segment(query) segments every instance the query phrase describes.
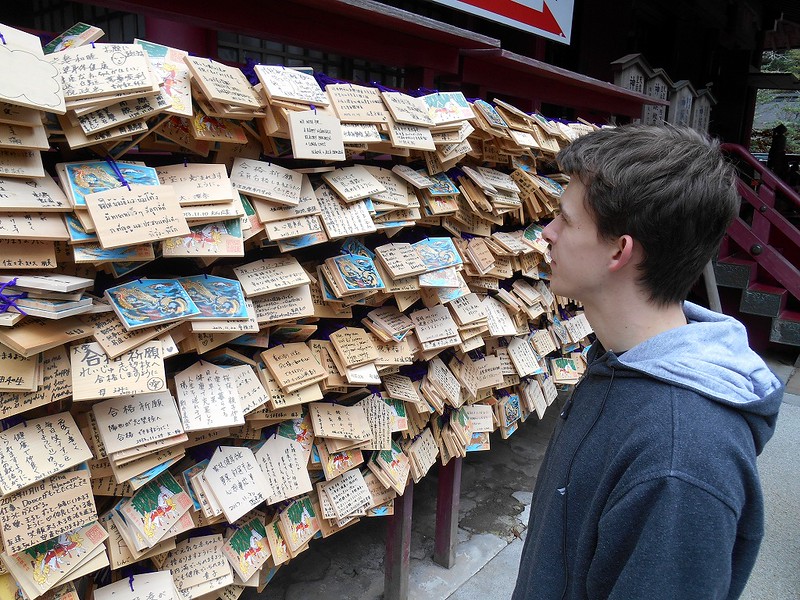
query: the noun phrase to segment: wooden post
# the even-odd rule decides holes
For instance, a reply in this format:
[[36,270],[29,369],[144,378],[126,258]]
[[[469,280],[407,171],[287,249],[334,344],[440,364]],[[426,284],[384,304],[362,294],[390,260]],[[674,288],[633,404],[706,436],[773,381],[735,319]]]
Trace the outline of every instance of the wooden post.
[[439,471],[436,516],[435,544],[434,561],[438,564],[449,569],[455,564],[455,550],[457,542],[457,534],[460,496],[460,488],[462,464],[463,459],[459,456],[450,460],[447,465],[440,467]]
[[713,265],[712,261],[709,261],[704,268],[703,275],[704,283],[708,299],[710,309],[719,313],[723,313],[722,308]]
[[413,495],[414,484],[412,479],[405,489],[404,494],[400,497],[396,498],[394,504],[394,515],[388,519],[386,542],[384,600],[407,600],[408,592]]

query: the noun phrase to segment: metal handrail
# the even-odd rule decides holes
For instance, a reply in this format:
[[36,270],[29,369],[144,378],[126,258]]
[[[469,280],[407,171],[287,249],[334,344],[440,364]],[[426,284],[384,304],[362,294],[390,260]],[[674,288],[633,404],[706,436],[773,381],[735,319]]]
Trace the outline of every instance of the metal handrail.
[[757,171],[761,178],[762,183],[774,190],[779,191],[795,204],[796,206],[800,207],[800,195],[789,186],[773,172],[761,163],[744,147],[738,144],[728,143],[723,143],[720,148],[728,154],[735,155]]
[[745,182],[740,179],[735,183],[740,196],[762,214],[764,218],[787,238],[794,245],[800,247],[800,231],[787,219],[779,212],[772,207],[767,205]]
[[[800,196],[780,179],[770,170],[765,167],[742,146],[728,143],[721,145],[722,150],[730,155],[735,155],[761,175],[761,186],[757,192],[741,179],[737,180],[737,189],[742,199],[755,209],[752,226],[740,217],[736,218],[727,230],[728,236],[794,297],[800,299],[800,271],[785,255],[796,257],[800,252],[800,230],[774,208],[775,191],[779,191],[800,208]],[[781,233],[790,247],[776,248],[770,243],[773,228]]]
[[764,243],[762,239],[756,235],[743,219],[737,217],[728,228],[727,233],[736,243],[751,255],[752,259],[768,272],[785,289],[794,297],[800,299],[800,270],[773,247]]

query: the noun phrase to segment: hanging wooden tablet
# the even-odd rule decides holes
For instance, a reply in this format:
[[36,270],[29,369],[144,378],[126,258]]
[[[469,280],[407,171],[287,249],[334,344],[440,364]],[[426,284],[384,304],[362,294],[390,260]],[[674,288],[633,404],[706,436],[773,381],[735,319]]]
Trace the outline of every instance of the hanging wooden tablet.
[[333,161],[345,161],[345,155],[341,125],[340,121],[336,117],[325,115],[314,110],[300,112],[290,111],[288,119],[293,158]]

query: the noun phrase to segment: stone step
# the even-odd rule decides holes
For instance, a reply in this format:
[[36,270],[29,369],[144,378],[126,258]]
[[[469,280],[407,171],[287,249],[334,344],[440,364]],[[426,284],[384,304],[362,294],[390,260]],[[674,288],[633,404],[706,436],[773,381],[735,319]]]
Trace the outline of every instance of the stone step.
[[768,285],[761,283],[752,283],[742,293],[739,310],[742,312],[757,315],[771,317],[778,317],[785,308],[786,302],[789,294],[784,288]]
[[755,281],[756,275],[756,262],[748,258],[743,258],[733,255],[728,257],[719,259],[714,263],[714,269],[716,280],[718,286],[742,289],[746,289],[749,285]]
[[773,318],[769,339],[772,342],[795,346],[800,346],[800,312],[788,310],[783,310],[778,317]]

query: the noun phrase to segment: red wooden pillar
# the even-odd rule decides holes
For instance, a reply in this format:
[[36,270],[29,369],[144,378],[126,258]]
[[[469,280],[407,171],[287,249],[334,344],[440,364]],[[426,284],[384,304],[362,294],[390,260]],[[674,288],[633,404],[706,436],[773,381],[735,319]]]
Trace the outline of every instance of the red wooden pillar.
[[[547,40],[538,36],[534,36],[534,49],[533,58],[540,61],[547,62],[546,58]],[[535,95],[535,90],[531,90],[531,103],[530,110],[533,112],[542,112],[542,103],[541,99]]]
[[541,37],[535,36],[533,40],[534,46],[534,51],[532,57],[537,60],[546,62],[546,58],[547,40]]
[[434,561],[438,564],[449,569],[455,564],[455,550],[457,542],[457,534],[459,510],[462,457],[451,458],[447,465],[439,467],[437,502]]
[[408,596],[408,588],[410,561],[410,553],[413,495],[414,484],[411,480],[402,496],[395,499],[393,516],[388,519],[386,543],[384,600],[406,600]]

